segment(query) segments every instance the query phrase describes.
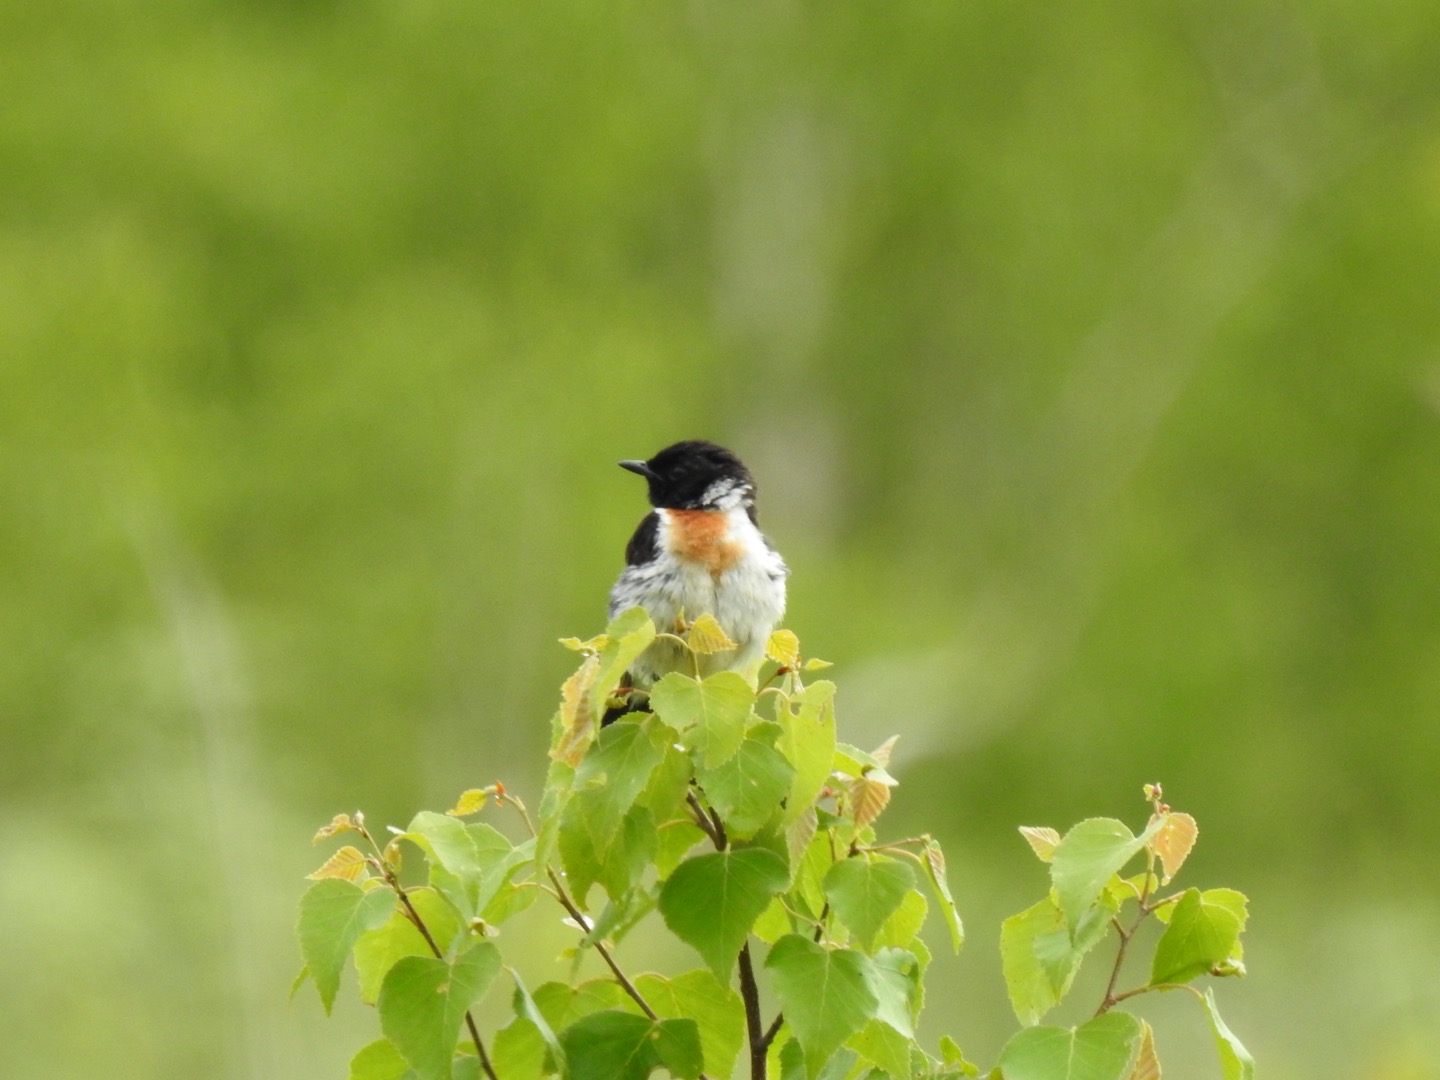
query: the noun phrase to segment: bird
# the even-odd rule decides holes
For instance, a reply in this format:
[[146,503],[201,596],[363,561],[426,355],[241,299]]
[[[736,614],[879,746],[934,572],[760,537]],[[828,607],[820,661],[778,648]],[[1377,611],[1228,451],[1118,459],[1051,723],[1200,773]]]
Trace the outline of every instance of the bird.
[[[609,593],[609,618],[639,604],[662,632],[680,620],[710,613],[737,647],[697,658],[701,677],[723,670],[735,670],[754,682],[770,635],[785,611],[788,569],[781,555],[758,528],[755,479],[739,458],[728,449],[706,440],[687,440],[666,447],[647,460],[622,460],[619,466],[646,479],[652,510],[640,521],[625,550],[626,565]],[[693,675],[696,663],[676,641],[658,639],[632,662],[624,685],[646,690],[671,670]],[[626,711],[643,707],[643,695],[631,695],[626,707],[607,712],[606,723]]]

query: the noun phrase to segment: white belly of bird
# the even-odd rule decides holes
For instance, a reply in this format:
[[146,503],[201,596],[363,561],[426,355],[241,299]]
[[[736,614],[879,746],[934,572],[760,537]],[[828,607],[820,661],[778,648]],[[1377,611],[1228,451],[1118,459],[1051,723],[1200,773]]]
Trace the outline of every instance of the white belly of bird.
[[[671,548],[667,515],[661,511],[658,559],[644,567],[631,567],[621,579],[612,598],[612,614],[638,603],[646,608],[659,632],[671,631],[682,612],[687,621],[709,612],[738,648],[697,658],[701,676],[722,670],[737,670],[753,681],[763,657],[768,636],[785,611],[785,570],[783,560],[768,545],[743,510],[731,511],[726,533],[727,539],[740,545],[739,557],[726,569],[716,574],[706,563],[674,554]],[[674,642],[657,642],[632,665],[631,672],[639,685],[647,685],[672,670],[693,673],[697,664]]]

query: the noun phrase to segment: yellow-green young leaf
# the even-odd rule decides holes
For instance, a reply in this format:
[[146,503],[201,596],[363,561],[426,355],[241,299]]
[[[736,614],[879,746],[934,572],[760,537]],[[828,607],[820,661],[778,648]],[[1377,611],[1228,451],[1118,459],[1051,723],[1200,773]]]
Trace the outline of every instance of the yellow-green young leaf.
[[843,924],[853,933],[858,944],[867,951],[881,927],[914,888],[915,878],[909,866],[895,861],[854,857],[835,862],[824,878],[823,889],[831,908]]
[[485,789],[469,789],[460,796],[454,807],[447,811],[448,815],[456,817],[464,817],[478,812],[483,809],[491,792]]
[[833,663],[817,658],[810,658],[803,663],[803,670],[807,672],[826,669],[834,666]]
[[964,931],[962,922],[948,884],[945,858],[940,843],[933,839],[927,839],[923,852],[923,860],[933,889],[950,933],[954,952],[958,954],[964,943]]
[[1231,1031],[1220,1016],[1212,987],[1204,993],[1203,1004],[1210,1022],[1221,1064],[1224,1080],[1254,1080],[1254,1061],[1247,1049]]
[[1132,1015],[1121,1011],[1110,1011],[1074,1029],[1047,1027],[1028,1027],[1011,1038],[1000,1054],[999,1068],[1006,1080],[1126,1080],[1141,1040],[1141,1022]]
[[312,838],[312,842],[318,842],[349,831],[359,831],[358,827],[349,814],[342,813],[335,816],[329,824],[320,828]]
[[871,778],[871,773],[852,780],[848,787],[849,814],[857,832],[876,820],[887,806],[891,796],[891,785]]
[[396,962],[385,977],[378,999],[378,1011],[382,1031],[411,1065],[420,1080],[451,1080],[451,1065],[466,1011],[480,1000],[500,970],[500,955],[493,945],[481,941],[449,963],[432,957],[408,956]]
[[560,729],[555,743],[550,752],[551,757],[572,766],[578,765],[594,736],[596,725],[596,716],[593,703],[593,691],[600,672],[600,659],[592,654],[586,656],[580,667],[562,686],[562,699],[560,713]]
[[1193,847],[1198,835],[1198,825],[1190,814],[1172,812],[1164,815],[1159,827],[1150,842],[1151,849],[1159,859],[1163,872],[1162,884],[1168,884],[1179,871]]
[[706,613],[700,615],[690,627],[687,639],[691,649],[698,655],[709,655],[738,648],[738,644],[730,638],[712,614]]
[[793,697],[788,706],[778,709],[782,732],[776,744],[795,770],[782,815],[782,823],[789,824],[809,810],[829,779],[835,754],[836,734],[833,700],[836,685],[827,681],[818,681]]
[[352,882],[358,880],[366,871],[366,856],[353,846],[346,845],[338,850],[319,868],[306,877],[311,880],[319,880],[329,878],[340,878]]
[[722,671],[698,681],[678,673],[669,673],[652,688],[650,700],[652,709],[664,722],[681,733],[681,741],[705,769],[718,767],[737,751],[742,741],[756,694],[738,672]]
[[634,981],[641,995],[662,1019],[690,1018],[697,1022],[706,1075],[713,1077],[730,1077],[745,1037],[745,1018],[742,1000],[734,990],[720,983],[709,970],[699,969],[668,979],[652,974],[641,975]]
[[368,892],[343,878],[327,878],[313,884],[301,898],[298,931],[303,956],[326,1012],[331,1010],[345,960],[356,942],[363,933],[384,923],[393,909],[395,898],[388,890]]
[[977,1066],[965,1059],[960,1047],[950,1036],[941,1035],[939,1043],[943,1064],[951,1071],[958,1071],[966,1077],[973,1077],[978,1076],[979,1070]]
[[586,640],[582,640],[576,637],[568,637],[559,639],[559,643],[572,651],[580,652],[597,653],[601,651],[608,645],[609,639],[606,634],[601,634]]
[[1244,928],[1247,915],[1245,897],[1232,889],[1213,889],[1203,893],[1196,889],[1188,889],[1169,915],[1169,923],[1157,944],[1152,965],[1151,984],[1186,982],[1233,958],[1238,958],[1239,937]]
[[604,703],[615,691],[632,662],[654,641],[656,630],[644,608],[635,607],[627,610],[611,621],[606,631],[606,643],[598,655],[599,667],[590,690],[589,708],[593,714],[598,715],[603,712]]
[[409,1063],[389,1039],[381,1039],[367,1045],[352,1058],[349,1068],[349,1080],[402,1080],[410,1070]]
[[812,804],[801,814],[784,827],[784,835],[790,871],[790,887],[794,885],[806,855],[818,831],[818,813]]
[[658,906],[667,928],[683,941],[695,948],[719,979],[728,980],[739,951],[754,924],[774,896],[785,890],[789,875],[783,858],[761,847],[702,854],[684,861],[666,880],[659,895]]
[[1038,858],[1043,862],[1048,863],[1052,860],[1054,852],[1061,840],[1060,834],[1054,828],[1022,826],[1019,830]]
[[1162,1080],[1162,1073],[1154,1045],[1153,1030],[1147,1022],[1142,1020],[1142,1035],[1137,1055],[1128,1080]]
[[871,757],[883,768],[888,768],[893,750],[900,736],[895,734],[886,739],[881,745],[871,752]]
[[767,658],[784,667],[796,667],[800,662],[800,645],[797,636],[789,629],[775,630],[769,637],[765,651]]
[[652,1020],[647,1017],[619,1010],[594,1013],[577,1021],[560,1034],[571,1080],[646,1080],[655,1069],[664,1068],[674,1077],[692,1080],[699,1076],[703,1061],[697,1025],[693,1019]]

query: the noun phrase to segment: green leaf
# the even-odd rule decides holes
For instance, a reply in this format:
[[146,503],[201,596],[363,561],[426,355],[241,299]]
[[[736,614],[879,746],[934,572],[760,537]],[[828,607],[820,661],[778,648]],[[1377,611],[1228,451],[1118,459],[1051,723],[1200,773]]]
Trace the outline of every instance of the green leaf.
[[1113,897],[1104,894],[1086,911],[1078,926],[1073,928],[1063,924],[1049,932],[1037,935],[1033,942],[1033,950],[1048,980],[1058,1002],[1067,994],[1086,954],[1106,936],[1117,910]]
[[512,873],[530,858],[530,844],[517,847],[496,829],[482,822],[466,823],[444,814],[422,811],[416,815],[401,838],[416,844],[431,860],[430,883],[455,904],[466,920],[476,917],[499,891]]
[[782,820],[786,824],[792,822],[811,806],[829,778],[835,753],[836,731],[833,703],[835,684],[820,680],[793,697],[788,706],[778,711],[783,732],[775,746],[788,759],[794,770]]
[[847,1045],[867,1061],[879,1068],[892,1080],[912,1080],[911,1061],[912,1039],[901,1035],[888,1025],[877,1020],[872,1020],[855,1036],[848,1041]]
[[327,878],[318,881],[306,891],[300,902],[298,932],[302,954],[327,1014],[331,1011],[346,957],[362,934],[381,925],[388,919],[396,901],[393,893],[387,889],[363,890],[360,886],[341,878]]
[[[669,729],[648,714],[643,721],[625,719],[603,728],[597,741],[575,771],[571,797],[562,818],[559,846],[569,871],[580,864],[591,867],[590,879],[610,878],[604,868],[611,863],[613,847],[624,840],[626,816],[645,789],[654,770],[664,756],[664,734]],[[577,892],[583,895],[585,889],[577,885]]]
[[928,903],[919,891],[911,890],[902,900],[898,908],[889,916],[876,937],[875,944],[880,947],[910,948],[922,928],[928,913]]
[[868,978],[871,966],[864,954],[848,949],[828,950],[802,936],[791,934],[778,940],[765,961],[787,1022],[803,1049],[808,1077],[815,1078],[834,1052],[876,1015],[878,1004]]
[[1007,1043],[1000,1056],[999,1067],[1006,1080],[1126,1080],[1142,1035],[1141,1022],[1129,1013],[1114,1011],[1099,1016],[1076,1028],[1033,1027],[1022,1030]]
[[683,861],[665,882],[660,893],[658,907],[667,927],[678,937],[697,950],[719,979],[727,980],[754,923],[769,904],[771,897],[785,890],[789,877],[783,858],[760,847],[702,854]]
[[352,1058],[349,1068],[349,1080],[404,1080],[415,1075],[410,1069],[409,1063],[389,1039],[381,1039],[367,1045]]
[[[359,978],[361,1000],[367,1004],[375,1004],[385,975],[392,965],[404,956],[433,956],[430,946],[405,911],[397,908],[382,926],[364,933],[354,945],[354,962]],[[407,896],[442,952],[446,951],[460,929],[459,917],[452,906],[433,889],[422,887],[407,890]]]
[[1203,1002],[1215,1038],[1224,1080],[1254,1080],[1254,1060],[1240,1041],[1228,1028],[1220,1016],[1215,1002],[1213,988],[1206,990]]
[[1121,821],[1106,818],[1084,820],[1072,827],[1054,850],[1051,865],[1051,876],[1058,902],[1071,928],[1079,923],[1080,917],[1105,889],[1111,878],[1142,849],[1149,835],[1149,831],[1137,838]]
[[1184,893],[1170,914],[1169,924],[1157,944],[1152,965],[1151,984],[1183,983],[1209,971],[1233,956],[1247,917],[1245,896],[1233,890],[1217,889],[1202,892],[1192,887]]
[[550,1022],[517,973],[509,969],[515,986],[512,1004],[516,1019],[496,1035],[491,1054],[498,1075],[508,1080],[527,1080],[539,1077],[544,1069],[547,1052],[555,1070],[564,1073],[566,1063],[563,1049]]
[[698,969],[670,979],[651,974],[640,975],[635,981],[637,989],[660,1017],[674,1019],[691,1018],[697,1023],[704,1062],[704,1070],[710,1077],[729,1077],[745,1038],[745,1020],[742,1000],[734,990],[720,983],[708,969]]
[[705,838],[706,834],[691,820],[678,819],[661,826],[658,832],[658,843],[654,863],[658,877],[662,880],[668,877],[691,850]]
[[1014,1012],[1023,1024],[1034,1024],[1068,993],[1084,957],[1105,935],[1116,909],[1114,899],[1106,895],[1088,910],[1073,937],[1062,913],[1052,895],[1002,923],[1001,944],[1003,969]]
[[606,700],[614,693],[622,678],[633,662],[655,639],[656,629],[643,608],[635,607],[623,612],[611,621],[606,631],[606,645],[598,656],[598,671],[589,689],[590,715],[602,716]]
[[688,812],[684,805],[693,771],[693,766],[688,755],[672,743],[676,733],[656,718],[655,723],[667,737],[662,760],[653,771],[648,786],[639,799],[650,811],[656,821],[663,823],[678,817],[688,820]]
[[1058,1003],[1059,996],[1048,973],[1036,953],[1034,945],[1037,938],[1054,933],[1067,934],[1064,915],[1051,896],[1002,922],[1001,940],[1002,966],[1012,1007],[1018,1020],[1025,1025],[1033,1025]]
[[980,1069],[965,1058],[959,1046],[951,1037],[942,1035],[939,1042],[943,1062],[949,1071],[944,1075],[953,1076],[973,1077],[978,1075]]
[[698,780],[706,795],[725,823],[727,833],[733,838],[749,839],[775,814],[790,788],[794,769],[779,751],[750,736],[743,740],[736,753],[719,767],[701,771]]
[[896,861],[853,857],[836,862],[826,874],[823,883],[824,894],[835,914],[855,936],[860,945],[868,951],[876,934],[915,886],[914,872],[908,866]]
[[964,944],[964,928],[948,884],[945,858],[939,842],[933,839],[927,839],[923,852],[923,863],[950,933],[954,952],[958,954]]
[[[793,1038],[786,1041],[777,1056],[781,1080],[807,1080],[807,1064],[804,1051],[800,1043]],[[853,1050],[842,1048],[833,1055],[816,1076],[809,1080],[847,1080],[859,1057]]]
[[680,731],[682,744],[696,756],[703,768],[714,769],[736,752],[743,740],[755,693],[742,676],[733,671],[721,671],[700,682],[678,673],[669,673],[652,687],[650,701],[652,709],[667,724]]
[[918,1013],[918,1005],[921,992],[921,965],[915,955],[907,950],[891,948],[879,950],[863,969],[867,985],[876,999],[875,1017],[909,1039],[914,1037],[914,1021]]
[[378,1004],[381,1029],[407,1059],[421,1080],[450,1080],[451,1064],[466,1011],[482,997],[501,967],[499,951],[488,942],[480,942],[461,955],[451,964],[435,958],[413,956],[400,959],[390,970],[381,987]]
[[665,1068],[675,1077],[695,1080],[704,1066],[696,1021],[688,1019],[653,1020],[630,1012],[601,1011],[582,1018],[562,1032],[560,1038],[567,1059],[569,1080],[644,1080],[657,1068]]
[[657,832],[648,811],[642,806],[633,806],[625,818],[619,831],[603,849],[592,845],[583,820],[584,802],[576,799],[567,806],[559,838],[560,853],[577,903],[585,908],[585,895],[593,883],[599,882],[613,900],[618,900],[638,881],[655,856],[658,842]]

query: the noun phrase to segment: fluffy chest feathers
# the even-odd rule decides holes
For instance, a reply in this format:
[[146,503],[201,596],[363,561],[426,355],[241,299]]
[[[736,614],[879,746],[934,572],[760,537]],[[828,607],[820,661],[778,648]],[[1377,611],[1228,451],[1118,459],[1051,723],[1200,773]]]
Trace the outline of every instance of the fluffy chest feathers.
[[[657,509],[641,526],[631,547],[631,562],[611,591],[610,616],[637,604],[645,607],[658,627],[667,628],[683,611],[688,618],[710,612],[739,647],[735,651],[705,658],[704,669],[757,669],[769,634],[784,611],[786,566],[778,553],[772,549],[742,507],[723,510],[689,510]],[[681,665],[675,647],[660,641],[632,666],[632,674],[644,684]]]

